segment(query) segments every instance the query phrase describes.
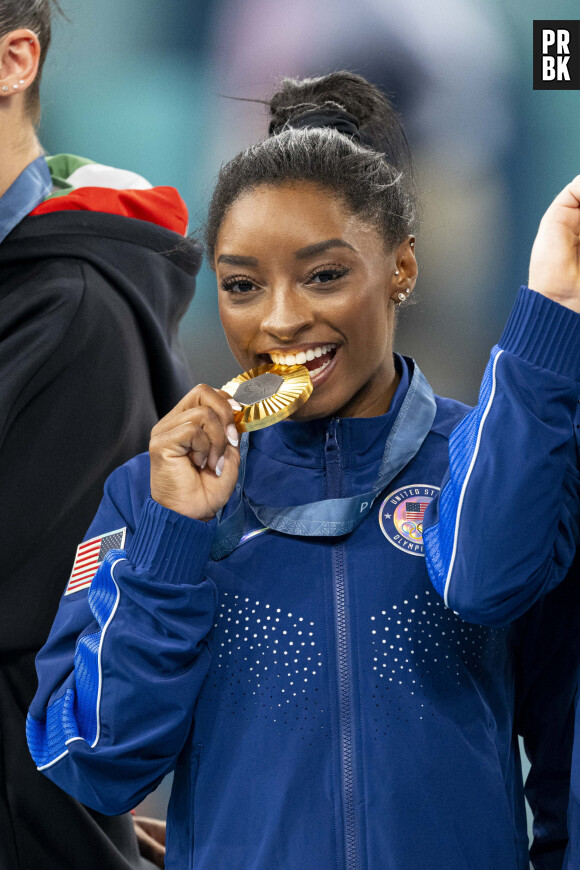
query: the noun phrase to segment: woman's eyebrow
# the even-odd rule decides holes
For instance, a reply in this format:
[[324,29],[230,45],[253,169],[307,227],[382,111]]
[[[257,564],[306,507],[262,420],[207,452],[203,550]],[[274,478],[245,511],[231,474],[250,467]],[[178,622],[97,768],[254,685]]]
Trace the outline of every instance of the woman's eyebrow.
[[258,262],[257,258],[248,256],[234,255],[222,254],[217,258],[217,263],[224,263],[235,266],[258,266]]
[[[344,247],[355,250],[353,246],[344,240],[337,238],[327,240],[303,247],[296,251],[294,255],[298,259],[305,259],[335,247]],[[218,257],[217,262],[235,266],[259,266],[259,261],[255,257],[230,254],[223,254]]]
[[347,242],[339,238],[331,239],[303,247],[295,252],[295,257],[298,259],[304,259],[325,251],[330,248],[339,247],[344,247],[355,250],[353,246]]

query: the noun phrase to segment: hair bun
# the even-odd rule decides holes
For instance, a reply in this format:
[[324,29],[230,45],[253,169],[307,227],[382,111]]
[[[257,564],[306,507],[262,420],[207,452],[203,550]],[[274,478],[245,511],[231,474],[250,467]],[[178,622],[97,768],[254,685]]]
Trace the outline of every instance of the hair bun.
[[398,116],[388,99],[378,88],[359,75],[348,71],[339,71],[321,77],[300,79],[284,78],[279,89],[270,99],[270,115],[269,134],[274,135],[289,127],[304,126],[333,126],[333,124],[297,124],[296,120],[308,112],[319,110],[330,115],[334,112],[345,116],[359,131],[358,139],[362,144],[382,153],[390,164],[401,169],[410,168],[411,162],[409,147]]
[[358,218],[377,232],[377,242],[389,252],[415,232],[417,220],[417,200],[408,146],[397,115],[386,98],[379,89],[354,73],[338,72],[323,77],[300,80],[285,79],[270,103],[271,119],[270,136],[241,152],[221,168],[210,205],[206,230],[206,250],[213,267],[220,228],[229,210],[240,197],[261,187],[301,184],[311,184],[328,196],[337,198],[348,214]]

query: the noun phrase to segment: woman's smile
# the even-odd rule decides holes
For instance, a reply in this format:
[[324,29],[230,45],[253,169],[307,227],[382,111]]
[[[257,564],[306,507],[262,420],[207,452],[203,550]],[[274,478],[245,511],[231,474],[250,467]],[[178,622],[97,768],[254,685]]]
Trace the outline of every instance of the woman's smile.
[[339,347],[337,343],[332,342],[325,344],[319,344],[304,346],[290,350],[273,350],[260,354],[264,359],[264,361],[286,366],[297,365],[303,365],[308,369],[313,385],[318,386],[322,382],[323,374],[332,368],[331,363],[334,363]]

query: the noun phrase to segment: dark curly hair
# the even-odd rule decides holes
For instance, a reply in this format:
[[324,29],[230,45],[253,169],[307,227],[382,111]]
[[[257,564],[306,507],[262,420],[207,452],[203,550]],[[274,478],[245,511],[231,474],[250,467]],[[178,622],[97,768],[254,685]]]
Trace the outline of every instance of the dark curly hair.
[[40,103],[39,92],[43,66],[45,61],[51,38],[51,18],[52,6],[62,15],[62,11],[57,0],[0,0],[0,39],[12,31],[22,28],[32,30],[39,39],[40,47],[40,56],[38,72],[34,82],[27,90],[26,95],[29,113],[34,123],[38,125],[40,118]]
[[[270,100],[269,137],[239,154],[221,168],[210,205],[206,227],[206,252],[212,266],[218,232],[227,211],[242,194],[259,186],[306,181],[331,190],[343,200],[352,213],[378,228],[387,249],[392,249],[416,230],[418,210],[410,151],[399,119],[391,104],[379,89],[357,74],[342,71],[316,78],[282,80],[280,89]],[[342,113],[353,122],[350,126],[356,135],[349,135],[328,126],[319,126],[315,119],[310,126],[303,126],[304,115],[317,113]],[[300,130],[293,126],[300,119]]]

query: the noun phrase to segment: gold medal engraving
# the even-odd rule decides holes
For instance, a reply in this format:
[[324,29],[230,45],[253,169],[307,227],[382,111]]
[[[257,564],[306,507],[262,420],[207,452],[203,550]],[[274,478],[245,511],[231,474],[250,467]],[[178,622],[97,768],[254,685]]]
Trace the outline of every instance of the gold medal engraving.
[[274,364],[265,364],[241,374],[223,386],[222,389],[243,406],[242,410],[234,413],[234,422],[239,432],[258,430],[278,422],[292,415],[311,395],[313,388],[309,373],[304,365],[285,366]]

